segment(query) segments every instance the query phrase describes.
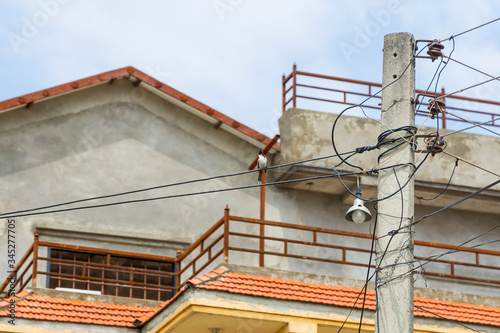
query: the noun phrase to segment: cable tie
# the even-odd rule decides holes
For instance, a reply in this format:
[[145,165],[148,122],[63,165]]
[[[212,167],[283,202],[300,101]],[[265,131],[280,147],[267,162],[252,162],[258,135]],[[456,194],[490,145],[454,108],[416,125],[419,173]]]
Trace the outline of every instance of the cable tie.
[[397,234],[398,232],[398,230],[392,230],[387,234],[393,236]]

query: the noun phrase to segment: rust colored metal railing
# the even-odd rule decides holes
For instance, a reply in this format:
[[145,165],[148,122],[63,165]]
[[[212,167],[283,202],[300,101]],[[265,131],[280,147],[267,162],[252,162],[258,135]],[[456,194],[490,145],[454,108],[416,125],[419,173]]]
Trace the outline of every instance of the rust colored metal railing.
[[[365,267],[369,265],[366,259],[370,253],[369,244],[372,236],[367,234],[301,225],[235,216],[229,214],[229,208],[226,207],[224,217],[220,220],[184,253],[180,259],[185,266],[179,273],[184,274],[189,273],[184,277],[180,276],[178,288],[182,287],[188,280],[196,276],[209,266],[221,262],[216,260],[222,255],[224,263],[230,262],[230,253],[245,253],[268,257],[279,257],[302,260],[361,267]],[[419,269],[415,270],[416,274],[449,279],[492,284],[500,287],[500,251],[464,247],[421,241],[415,242],[415,251],[426,255],[415,255],[417,269],[420,266],[426,267],[425,272]],[[327,255],[317,255],[314,249],[325,249],[321,253],[337,252],[337,258],[332,258]],[[296,237],[286,237],[269,234],[269,228],[279,230],[283,234],[293,235]],[[461,258],[448,259],[443,253],[450,255],[460,254]],[[244,232],[236,230],[238,225],[247,227]],[[257,226],[252,233],[247,231],[251,225]],[[488,260],[496,262],[495,266],[487,264]],[[335,237],[336,241],[328,242],[329,237]],[[277,244],[281,244],[280,251],[276,250]],[[274,249],[268,248],[270,243],[274,244]],[[262,234],[262,227],[268,232]],[[210,239],[208,246],[203,244]],[[264,249],[260,245],[264,242]],[[187,260],[190,255],[193,259]],[[290,250],[295,246],[295,251]],[[347,243],[352,245],[341,245]],[[360,245],[364,241],[364,246]],[[373,263],[369,266],[374,267]]]
[[[298,100],[305,100],[338,104],[350,106],[357,105],[361,100],[371,96],[379,91],[382,85],[377,83],[299,71],[294,63],[292,72],[288,76],[282,75],[282,110],[284,114],[289,107],[297,108]],[[500,102],[475,98],[452,95],[444,98],[446,103],[445,112],[438,115],[442,128],[450,128],[449,122],[456,123],[466,123],[471,122],[477,124],[483,123],[483,127],[500,127]],[[429,114],[427,109],[429,105],[425,98],[446,96],[444,87],[440,92],[434,93],[416,89],[416,98],[421,104],[417,109],[416,116],[428,118]],[[369,101],[363,105],[363,109],[375,109],[380,110],[380,95],[376,95]],[[331,82],[343,87],[331,88]],[[487,108],[494,108],[496,112],[490,112]],[[312,81],[315,83],[307,84],[303,81]],[[347,85],[351,90],[346,90]]]
[[[37,232],[32,245],[13,270],[14,274],[9,276],[0,287],[0,294],[4,293],[7,287],[11,290],[22,291],[31,280],[31,286],[37,286],[37,280],[42,276],[47,276],[55,285],[52,287],[65,287],[73,289],[83,289],[97,291],[107,295],[122,296],[147,299],[164,300],[170,298],[176,292],[175,280],[177,276],[175,271],[170,272],[138,267],[118,265],[111,262],[112,258],[118,258],[124,260],[137,260],[149,263],[164,263],[175,266],[176,258],[143,254],[64,244],[40,241]],[[77,260],[75,256],[72,260],[40,256],[41,248],[83,255],[96,255],[105,258],[106,263]],[[56,267],[57,271],[46,270],[40,269],[40,263],[47,262],[47,267]],[[163,278],[174,282],[170,284],[160,283]],[[140,277],[143,282],[136,281]],[[151,283],[152,278],[157,282]],[[141,295],[137,296],[138,291]]]
[[[147,290],[174,295],[191,279],[210,270],[221,263],[230,263],[233,257],[239,263],[244,255],[255,256],[255,262],[259,262],[261,257],[313,262],[358,267],[374,267],[374,263],[368,263],[367,259],[370,252],[371,235],[367,234],[235,216],[231,214],[227,206],[223,217],[218,221],[187,249],[174,258],[92,248],[39,241],[36,233],[34,243],[15,268],[18,273],[15,285],[17,292],[23,290],[31,280],[33,286],[38,276],[45,275],[54,278],[89,284],[120,287],[143,290],[145,295]],[[420,241],[415,241],[416,267],[425,266],[425,272],[418,269],[414,273],[457,281],[467,281],[477,283],[484,283],[500,287],[500,251],[465,247]],[[101,263],[79,262],[63,259],[39,257],[39,247],[46,247],[93,253],[145,260],[172,263],[175,267],[172,272],[160,272],[152,270],[121,266]],[[91,277],[87,274],[67,274],[39,270],[37,263],[44,261],[68,265],[79,268],[81,273],[93,269],[114,272],[124,272],[130,275],[137,274],[160,277],[168,277],[172,283],[165,285],[143,283],[98,277]],[[1,294],[11,282],[8,278],[0,287]],[[266,263],[273,261],[266,259]]]

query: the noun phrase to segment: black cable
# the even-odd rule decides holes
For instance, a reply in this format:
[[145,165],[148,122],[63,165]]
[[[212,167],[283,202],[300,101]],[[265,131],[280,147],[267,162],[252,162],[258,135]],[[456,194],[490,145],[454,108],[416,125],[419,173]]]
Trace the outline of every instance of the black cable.
[[[417,128],[413,126],[406,126],[396,129],[390,129],[384,132],[379,136],[377,145],[371,146],[360,147],[356,149],[356,152],[361,153],[379,148],[383,144],[394,142],[398,140],[404,140],[408,138],[412,138],[414,135],[411,131],[417,131]],[[399,80],[404,74],[415,60],[415,57],[419,55],[426,48],[422,48],[416,55],[415,53],[409,64],[405,68],[399,77],[387,85],[374,94],[368,97],[360,103],[356,105],[350,106],[341,111],[336,118],[332,127],[331,137],[334,150],[338,155],[338,151],[335,144],[334,133],[337,122],[343,114],[343,113],[352,108],[356,107],[360,107],[366,115],[362,106],[367,101],[381,92],[385,89]],[[344,163],[350,166],[361,170],[366,174],[371,174],[374,170],[365,171],[362,167],[351,164],[346,161],[354,155],[350,155],[346,158],[339,157],[342,162],[333,167],[334,172],[338,174],[338,178],[343,186],[351,195],[356,196],[345,184],[342,180],[340,175],[336,168]],[[386,142],[384,141],[387,136],[400,130],[407,130],[410,136],[390,140]],[[402,188],[406,187],[406,186],[419,168],[427,158],[429,154],[429,152],[417,168],[414,165],[414,170],[407,181]],[[384,200],[389,198],[398,193],[398,190],[392,194],[384,198],[378,199],[365,199],[360,197],[358,198],[364,201],[371,202]],[[382,156],[402,145],[405,144],[406,141],[392,147],[382,154]],[[432,84],[433,78],[427,90],[429,89]],[[381,156],[379,154],[378,160],[379,162]],[[438,71],[436,70],[434,77]]]
[[[446,63],[445,64],[441,70],[440,70],[438,76],[437,74],[437,79],[435,85],[434,93],[436,100],[437,98],[437,86],[440,79],[441,74],[443,71],[447,66],[449,62],[448,61],[444,62],[443,58],[442,56],[441,58],[441,62],[443,62]],[[437,135],[439,138],[439,118],[437,115],[436,120],[436,129]],[[455,41],[453,37],[451,37],[451,39],[453,43],[452,51],[450,52],[450,56],[452,55],[455,49]],[[436,103],[436,106],[440,109],[441,109],[439,105],[439,104]],[[442,114],[443,112],[444,114],[444,110],[440,110]]]
[[[426,218],[430,217],[437,214],[458,204],[494,186],[500,183],[500,179],[482,188],[450,204],[431,213],[423,216],[416,220],[411,224],[407,226],[391,231],[391,233],[397,233],[406,228],[410,228],[419,223]],[[389,236],[391,234],[387,234],[379,237],[377,238]]]
[[458,166],[458,160],[457,158],[454,166],[450,177],[444,189],[438,194],[431,198],[426,198],[419,196],[415,195],[415,198],[428,201],[431,201],[437,198],[443,194],[448,188],[451,182],[454,175],[455,171]]
[[[375,96],[379,94],[384,90],[401,79],[405,73],[411,65],[415,61],[415,57],[422,52],[426,48],[422,48],[416,55],[414,54],[412,58],[408,64],[402,72],[396,79],[380,89],[380,90],[364,99],[363,101],[358,104],[350,106],[341,111],[336,118],[333,124],[331,134],[332,145],[334,150],[337,155],[339,155],[337,148],[336,149],[334,134],[336,125],[341,116],[347,111],[353,108],[358,107],[362,107],[362,105]],[[362,170],[365,170],[358,166],[353,165],[344,160],[340,155],[339,157],[343,163],[355,168]]]
[[345,325],[348,319],[355,307],[355,306],[360,298],[364,290],[366,290],[367,286],[367,283],[365,283],[365,284],[358,294],[358,295],[353,305],[350,309],[350,310],[343,323],[337,332],[338,333],[340,333],[343,328]]
[[[236,187],[213,190],[197,192],[184,193],[180,194],[156,197],[141,199],[123,201],[111,203],[95,205],[84,206],[48,211],[29,213],[26,214],[12,215],[17,213],[2,214],[1,218],[14,218],[38,215],[63,212],[77,210],[106,207],[117,205],[136,203],[183,197],[221,192],[259,187],[264,186],[268,186],[284,184],[310,180],[322,179],[334,177],[337,177],[336,173],[327,175],[305,178],[280,181],[262,184],[255,184]],[[361,172],[347,172],[340,175],[342,176],[352,176],[361,174]],[[377,170],[381,170],[393,168],[395,166],[388,166]]]
[[[412,273],[420,269],[424,266],[441,258],[447,255],[462,251],[461,247],[462,247],[466,244],[471,242],[499,228],[500,228],[500,224],[499,224],[485,232],[478,235],[463,242],[455,247],[455,249],[452,249],[437,255],[430,256],[422,260],[427,260],[426,262],[422,263],[415,267],[410,271],[395,277],[387,281],[385,281],[383,285]],[[479,244],[472,246],[466,248],[468,249],[472,249],[499,242],[500,240],[498,239],[496,240]],[[413,263],[415,263],[421,260],[414,260]],[[398,264],[393,264],[393,266],[399,265],[404,263]]]
[[335,171],[338,178],[345,189],[354,196],[366,202],[376,202],[388,199],[397,194],[398,192],[406,187],[412,179],[415,174],[421,166],[426,160],[430,154],[430,150],[417,167],[410,163],[394,165],[390,167],[385,167],[376,169],[372,169],[367,171],[362,172],[358,172],[358,174],[365,174],[378,173],[378,171],[390,168],[400,167],[401,166],[410,165],[414,167],[413,171],[408,178],[408,179],[401,188],[393,193],[382,198],[372,199],[368,199],[356,196],[342,180],[341,177],[346,174],[341,174],[336,170],[336,166],[332,168]]
[[438,42],[441,42],[446,41],[459,36],[467,33],[472,31],[490,24],[495,22],[499,20],[500,20],[500,18],[498,18],[480,25],[462,32],[451,36],[450,37],[445,39],[442,39]]
[[[172,187],[206,181],[248,174],[253,172],[257,172],[259,170],[245,170],[247,171],[238,172],[230,174],[214,176],[192,180],[185,181],[167,184],[145,188],[123,192],[112,194],[70,201],[46,206],[23,210],[21,210],[0,214],[1,217],[8,215],[24,213],[53,208],[79,203],[95,200],[105,199],[115,197],[131,194],[134,194],[158,189]],[[299,164],[328,158],[337,157],[337,155],[329,155],[326,156],[314,158],[272,166],[267,167],[267,170],[270,170],[287,166]],[[355,151],[342,153],[345,155]]]
[[440,318],[449,321],[453,322],[467,329],[469,329],[475,332],[480,332],[457,321],[452,319],[450,319],[435,313],[425,309],[419,306],[415,305],[413,306],[425,312],[427,312]]
[[[373,232],[372,235],[371,247],[369,259],[368,264],[365,286],[367,286],[369,281],[370,271],[373,253],[374,252],[375,236],[375,232]],[[361,330],[366,299],[367,287],[366,287],[364,291],[363,300],[360,318],[360,322],[359,326],[358,333],[361,333]],[[378,214],[375,215],[374,226],[374,231],[376,230],[377,224]],[[377,203],[375,202],[373,205],[375,210],[377,210],[376,207]]]
[[500,81],[498,78],[492,75],[480,70],[476,68],[459,61],[455,59],[451,58],[451,54],[450,56],[442,56],[448,58],[448,60],[454,61],[455,62],[461,65],[477,72],[494,79]]
[[[375,271],[377,274],[382,271],[382,270],[391,266],[392,265],[388,265],[384,267],[381,267],[383,260],[387,253],[390,245],[394,237],[397,233],[393,233],[390,238],[386,245],[386,247],[384,251],[381,256],[377,256],[378,264]],[[394,169],[393,168],[394,175],[396,179],[397,183],[400,188],[401,194],[401,216],[398,229],[400,229],[402,224],[403,224],[404,214],[404,198],[400,182],[398,177]],[[398,256],[395,262],[396,264],[399,260],[400,256]],[[399,248],[396,250],[401,251],[402,249],[403,248]],[[379,285],[375,285],[375,289],[377,289]]]
[[409,227],[411,227],[419,223],[426,218],[430,217],[439,213],[456,205],[492,187],[500,183],[500,179],[496,181],[460,199],[440,209],[439,209],[432,213],[424,215],[410,225]]
[[126,204],[136,203],[168,199],[192,196],[196,195],[207,194],[230,191],[235,190],[247,189],[256,187],[276,185],[311,180],[321,179],[333,177],[337,176],[332,174],[333,175],[328,175],[297,179],[273,182],[264,184],[255,184],[221,189],[186,193],[171,195],[140,199],[123,201],[111,203],[93,205],[76,207],[49,211],[38,212],[16,215],[9,215],[7,216],[3,215],[2,218],[14,218],[38,215],[71,211],[76,210],[88,209],[105,207]]

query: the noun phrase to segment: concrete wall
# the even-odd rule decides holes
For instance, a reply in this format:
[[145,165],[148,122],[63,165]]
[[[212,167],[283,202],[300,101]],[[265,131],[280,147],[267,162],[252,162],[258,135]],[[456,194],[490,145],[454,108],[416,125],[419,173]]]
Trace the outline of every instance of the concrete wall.
[[[415,239],[430,242],[449,244],[457,246],[487,231],[486,235],[463,245],[468,246],[485,243],[481,248],[499,251],[500,247],[496,242],[488,243],[498,239],[499,230],[495,228],[500,221],[500,186],[496,186],[479,195],[441,213],[426,219],[416,226]],[[289,109],[280,120],[281,140],[281,151],[279,163],[287,163],[334,154],[331,137],[332,126],[338,115],[297,109]],[[336,178],[332,180],[314,181],[313,185],[285,185],[286,190],[292,188],[308,195],[300,201],[304,205],[297,209],[303,214],[311,214],[311,221],[324,227],[327,221],[331,221],[329,226],[337,229],[368,232],[368,224],[358,225],[346,222],[341,217],[347,206],[352,204],[353,197],[343,188]],[[415,216],[417,218],[433,212],[498,179],[496,176],[460,161],[448,190],[438,199],[428,201],[416,199]],[[458,133],[445,137],[448,144],[446,151],[472,162],[498,174],[498,167],[500,152],[500,139],[496,137]],[[363,118],[344,116],[338,120],[335,132],[335,141],[339,152],[351,151],[358,147],[376,145],[378,134],[387,129],[377,121]],[[416,174],[416,194],[429,199],[441,191],[449,180],[456,159],[442,153],[427,158]],[[465,284],[432,278],[425,279],[418,275],[418,286],[500,296],[500,288],[469,283]],[[287,175],[275,176],[280,179],[292,179],[302,177],[294,173],[307,172],[310,176],[332,174],[332,167],[341,162],[337,157],[323,160],[308,162],[305,167],[295,170],[292,166]],[[352,156],[348,161],[369,170],[377,165],[378,150]],[[376,175],[361,175],[360,181],[364,198],[376,198]],[[430,264],[424,267],[429,271],[445,273],[447,266]],[[457,253],[443,258],[460,258],[473,263],[474,259],[469,254]],[[342,177],[352,192],[356,186],[355,177]],[[416,254],[422,256],[442,253],[444,250],[426,251],[417,248]],[[359,171],[344,164],[338,167],[340,172]],[[483,264],[497,265],[499,258],[486,258]],[[482,271],[476,276],[484,278],[493,276],[497,273]],[[428,134],[434,130],[423,127],[419,133]],[[470,273],[471,268],[461,268],[461,272],[456,274]],[[417,161],[423,161],[424,153],[416,157]],[[314,210],[315,204],[322,205],[323,209]],[[442,129],[442,135],[450,132]],[[317,191],[316,195],[312,195],[310,191]],[[366,203],[374,215],[370,204]],[[387,165],[398,161],[391,161]]]
[[[258,152],[258,148],[212,125],[208,122],[124,79],[36,103],[29,109],[21,108],[0,114],[0,149],[5,157],[1,160],[0,177],[2,211],[9,212],[79,199],[224,174],[246,170]],[[32,242],[34,232],[38,230],[43,240],[137,252],[174,256],[176,249],[186,247],[222,217],[227,203],[233,215],[259,218],[259,188],[100,208],[16,218],[16,245],[18,261]],[[337,192],[329,192],[321,181],[294,187],[267,187],[266,218],[270,220],[366,233],[370,232],[371,224],[356,225],[345,221],[343,217],[352,202],[337,184]],[[273,165],[333,153],[328,141],[333,115],[291,110],[281,119],[282,155],[270,156]],[[498,221],[498,214],[450,210],[419,225],[414,238],[451,244],[456,244],[494,226]],[[342,265],[328,265],[301,260],[284,260],[268,257],[265,266],[301,272],[308,272],[364,280],[365,268]],[[251,174],[104,200],[99,203],[210,190],[256,183],[257,174]],[[373,142],[379,131],[373,123],[359,118],[346,118],[339,133],[342,140],[341,151]],[[296,177],[331,170],[331,160],[309,163],[306,171],[280,170],[269,173],[269,181],[291,176]],[[256,255],[230,253],[229,263],[257,265]],[[267,234],[311,240],[311,234],[271,229]],[[446,181],[450,171],[448,162],[438,167],[439,172],[428,178],[427,182]],[[458,185],[468,187],[473,176],[461,170]],[[312,254],[336,259],[338,252],[325,253],[325,249],[315,248]],[[6,223],[0,227],[0,243],[6,249],[7,238]],[[473,292],[488,293],[487,289],[466,284],[458,286]],[[418,206],[417,216],[433,211],[432,207]],[[0,261],[0,278],[6,278],[6,260]],[[283,244],[268,244],[268,251],[279,251]],[[477,175],[477,187],[492,177]],[[241,232],[257,233],[256,227],[242,226]],[[437,285],[429,279],[428,286],[447,288],[448,282]],[[350,240],[343,243],[347,246],[359,246],[358,241]],[[491,137],[481,138],[482,144],[491,146]],[[368,188],[373,179],[364,177],[362,181]],[[365,153],[359,157],[358,162],[374,153]],[[356,259],[366,263],[369,257],[361,256]],[[289,249],[301,255],[303,248]],[[475,149],[468,151],[476,157]],[[342,242],[336,238],[330,242]]]

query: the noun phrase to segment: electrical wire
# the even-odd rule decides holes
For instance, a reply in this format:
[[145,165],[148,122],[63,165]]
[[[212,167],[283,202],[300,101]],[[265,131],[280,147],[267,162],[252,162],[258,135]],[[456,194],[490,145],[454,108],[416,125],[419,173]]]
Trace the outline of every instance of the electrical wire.
[[440,98],[444,98],[452,96],[463,92],[471,89],[496,80],[500,79],[500,76],[497,76],[485,81],[463,88],[454,92],[450,93],[440,96]]
[[[435,99],[437,99],[437,86],[440,79],[441,74],[443,71],[447,66],[449,62],[444,62],[444,61],[442,57],[441,58],[441,62],[442,62],[446,63],[445,64],[441,70],[440,70],[438,75],[437,76],[434,93]],[[437,135],[439,138],[439,117],[436,117],[436,129]],[[455,40],[452,36],[450,39],[452,40],[453,44],[452,49],[449,56],[451,57],[451,56],[455,50]],[[438,108],[442,109],[439,106],[439,104],[437,104]],[[443,110],[440,111],[443,112]]]
[[[408,64],[401,73],[396,79],[380,89],[380,90],[364,99],[363,101],[355,105],[350,106],[341,111],[336,118],[333,124],[331,134],[331,139],[333,148],[336,154],[339,155],[335,142],[334,134],[337,123],[341,116],[347,111],[354,108],[358,107],[362,107],[362,105],[375,96],[379,94],[384,90],[398,81],[402,78],[411,65],[415,61],[415,57],[422,52],[425,48],[421,49],[416,55],[414,54],[412,58]],[[357,169],[364,171],[363,167],[353,165],[349,163],[340,156],[339,157],[343,163]],[[391,131],[391,129],[388,130]]]
[[500,136],[500,134],[494,131],[484,127],[477,123],[466,119],[459,116],[447,110],[445,110],[446,113],[451,115],[466,122],[472,124],[477,126],[475,127],[479,127],[486,131],[487,131],[498,136]]
[[[208,194],[253,188],[257,187],[278,185],[283,184],[305,181],[321,179],[337,177],[336,173],[327,175],[306,178],[278,181],[262,184],[255,184],[219,189],[195,192],[191,192],[171,195],[139,199],[122,201],[110,203],[83,206],[39,212],[29,212],[24,214],[12,213],[6,213],[1,216],[3,218],[14,218],[38,215],[53,213],[67,212],[77,210],[98,208],[119,205],[136,203],[145,202],[168,199],[186,197],[198,195]],[[346,172],[340,175],[343,176],[350,176],[363,174],[360,172]],[[381,170],[393,168],[395,166],[387,166],[389,167],[378,169]],[[38,210],[47,208],[40,207]]]
[[[377,274],[377,282],[379,279],[379,273],[383,270],[394,265],[389,265],[382,267],[381,266],[384,260],[384,259],[388,252],[389,247],[392,241],[396,234],[397,233],[393,233],[388,241],[384,250],[381,256],[377,256],[376,260],[377,260],[378,264],[375,270]],[[400,217],[399,228],[400,230],[403,223],[404,218],[404,198],[400,182],[397,174],[393,168],[394,175],[401,193],[401,212]],[[403,245],[396,250],[401,252],[399,256],[396,258],[395,263],[397,263],[402,256],[402,251],[404,247]],[[374,288],[377,290],[379,286],[377,283]],[[411,238],[407,240],[408,242]]]
[[396,232],[396,233],[405,228],[412,227],[427,218],[433,216],[442,212],[478,194],[500,183],[500,179],[487,185],[460,199],[448,205],[433,212],[429,214],[424,215],[418,219],[408,226],[403,227],[392,231],[392,232]]
[[[76,200],[45,206],[35,208],[4,213],[0,214],[1,217],[8,215],[24,213],[36,211],[38,210],[54,208],[68,205],[90,201],[104,199],[149,191],[159,189],[172,187],[219,179],[243,175],[256,172],[258,170],[245,170],[245,171],[228,174],[190,180],[156,186],[123,192]],[[288,166],[300,164],[308,162],[337,157],[337,155],[330,155],[326,156],[314,158],[267,167],[267,170],[271,170]],[[349,154],[353,152],[341,153],[343,154]]]
[[365,174],[378,173],[378,171],[403,166],[413,166],[414,169],[402,187],[398,190],[382,198],[372,199],[363,198],[356,196],[356,194],[352,192],[346,184],[342,181],[341,176],[344,176],[344,174],[340,174],[336,169],[337,165],[333,169],[337,174],[337,176],[344,188],[352,195],[366,202],[377,202],[388,199],[395,195],[400,191],[406,187],[412,179],[415,174],[421,166],[426,160],[430,154],[430,150],[421,162],[416,166],[411,163],[407,163],[397,164],[389,167],[385,167],[368,170],[369,171],[358,172],[358,174]]
[[455,59],[451,58],[451,53],[450,56],[446,56],[444,55],[442,56],[461,65],[477,72],[494,79],[500,81],[500,79],[497,78],[492,75],[480,70],[476,68],[459,61]]
[[442,42],[447,41],[453,38],[457,37],[475,30],[490,24],[500,20],[500,18],[496,18],[498,19],[495,19],[480,25],[467,30],[457,34],[453,35],[448,38],[439,40],[439,42]]
[[[119,205],[136,203],[145,202],[168,199],[185,197],[197,195],[208,194],[230,191],[246,189],[264,186],[268,186],[298,182],[302,181],[313,180],[336,177],[337,176],[332,174],[330,175],[326,175],[306,178],[289,180],[272,182],[271,183],[247,185],[235,187],[204,191],[184,193],[171,195],[148,198],[131,200],[122,201],[110,203],[82,206],[48,211],[38,212],[32,212],[30,213],[9,215],[3,214],[1,218],[15,218],[38,215],[53,213],[57,213],[77,210],[97,208]],[[345,175],[352,175],[357,173],[348,173]]]
[[494,175],[500,177],[500,174],[494,172],[478,165],[471,162],[455,155],[451,153],[444,151],[442,152],[445,153],[445,154],[459,160],[477,168],[484,171]]
[[454,167],[453,167],[451,175],[444,189],[438,194],[431,198],[426,198],[419,196],[415,195],[415,198],[427,201],[430,201],[436,199],[444,193],[448,188],[454,175],[455,171],[458,166],[458,163],[459,159],[456,159],[456,161]]
[[[464,249],[460,249],[464,245],[500,227],[500,225],[498,225],[488,231],[469,240],[459,245],[454,249],[447,251],[438,255],[430,256],[422,260],[427,260],[426,262],[420,264],[409,271],[397,276],[390,279],[384,282],[383,285],[387,284],[393,281],[411,274],[423,268],[423,266],[436,261],[446,255],[452,254],[464,251]],[[473,249],[492,244],[500,242],[500,238],[495,240],[479,244],[472,246],[466,248],[468,249]],[[403,264],[405,263],[397,263],[392,265],[394,266]],[[420,262],[421,260],[414,260],[413,263]]]
[[365,284],[358,294],[357,298],[356,299],[353,304],[353,305],[350,309],[350,310],[343,323],[337,332],[338,333],[340,333],[343,328],[347,322],[347,321],[355,307],[357,303],[361,296],[361,295],[367,287],[367,283],[365,283]]
[[[375,231],[372,235],[371,246],[370,254],[368,263],[367,272],[365,283],[365,286],[367,286],[369,281],[370,271],[373,253],[374,252],[375,240]],[[365,287],[363,298],[362,309],[361,308],[360,322],[358,330],[358,333],[361,333],[361,329],[362,325],[363,317],[365,306],[366,299],[367,287]],[[374,222],[374,230],[376,230],[378,217],[376,214]],[[377,203],[373,204],[375,210],[377,210],[376,207]]]
[[415,305],[414,306],[414,307],[422,311],[427,312],[439,318],[447,320],[455,323],[467,329],[471,330],[475,332],[480,332],[470,327],[455,320],[448,318],[445,317],[430,311],[419,306]]
[[494,122],[500,120],[500,117],[493,119],[480,123],[476,123],[475,125],[459,130],[453,131],[453,132],[442,135],[441,136],[441,137],[445,137],[451,135],[465,131],[479,126],[482,125],[489,124],[487,123]]
[[[399,139],[401,139],[407,143],[410,144],[417,133],[419,132],[423,125],[423,123],[418,129],[413,126],[402,127],[397,129],[390,129],[382,133],[379,137],[377,145],[361,147],[355,150],[359,153],[363,153],[364,151],[368,151],[379,148],[384,144],[395,142]],[[334,135],[337,122],[343,114],[350,109],[356,107],[360,107],[364,114],[366,114],[362,106],[365,102],[377,95],[385,89],[399,80],[404,74],[415,60],[415,57],[426,48],[424,48],[415,54],[410,62],[405,68],[398,78],[387,85],[374,94],[368,97],[360,103],[356,105],[350,106],[341,111],[335,120],[332,129],[331,137],[334,150],[338,155],[338,151],[336,147]],[[346,161],[354,155],[350,155],[346,158],[338,157],[341,159],[341,163],[332,168],[337,173],[339,172],[335,169],[343,163],[352,167],[360,169],[366,174],[371,172],[371,170],[367,171],[361,167],[352,164]],[[411,134],[407,136],[400,135],[400,138],[391,140],[386,142],[384,140],[389,134],[396,133],[401,130],[406,130]],[[428,152],[422,162],[416,167],[413,165],[415,169],[407,181],[402,188],[406,186],[419,168],[427,158],[430,152]],[[428,91],[437,75],[438,80],[446,65],[439,71],[440,64],[435,72],[433,78],[429,84]],[[392,147],[387,151],[378,156],[378,160],[379,166],[384,164],[380,164],[380,157],[405,144],[403,142]],[[378,201],[387,199],[398,192],[396,192],[391,195],[384,198],[376,199],[369,199],[359,198],[364,201]],[[343,186],[351,195],[356,196],[345,184],[339,175],[339,180]],[[384,162],[388,162],[390,159],[397,152],[388,157]],[[416,132],[413,133],[407,130],[410,128]],[[436,81],[436,86],[437,88],[438,81]],[[385,128],[389,126],[384,124]]]

